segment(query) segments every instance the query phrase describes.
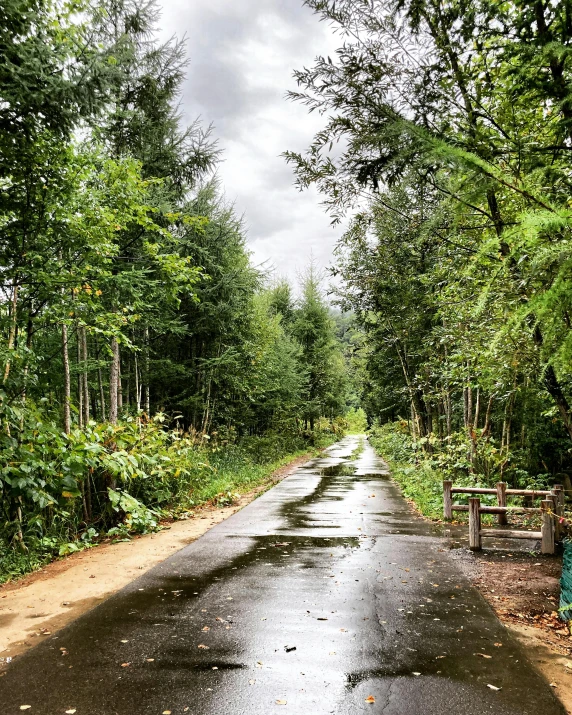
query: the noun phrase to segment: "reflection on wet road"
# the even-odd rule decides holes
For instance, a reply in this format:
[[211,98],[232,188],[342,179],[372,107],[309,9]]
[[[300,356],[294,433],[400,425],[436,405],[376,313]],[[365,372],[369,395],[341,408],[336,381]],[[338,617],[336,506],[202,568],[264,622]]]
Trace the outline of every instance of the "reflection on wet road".
[[30,704],[30,715],[59,715],[73,709],[77,715],[177,715],[245,715],[281,712],[299,715],[382,713],[389,715],[443,714],[550,715],[564,712],[546,683],[537,675],[479,595],[469,586],[430,525],[413,516],[370,446],[358,437],[347,437],[226,521],[51,638],[13,662],[0,683],[1,715],[19,713],[21,704]]

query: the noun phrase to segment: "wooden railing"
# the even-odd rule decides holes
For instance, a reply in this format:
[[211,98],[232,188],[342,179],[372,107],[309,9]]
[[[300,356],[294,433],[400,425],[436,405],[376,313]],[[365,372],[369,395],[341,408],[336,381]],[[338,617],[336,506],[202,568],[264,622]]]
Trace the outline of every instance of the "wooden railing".
[[[493,488],[454,487],[452,481],[444,480],[443,485],[444,513],[445,519],[451,519],[454,511],[469,513],[469,549],[474,550],[482,549],[482,537],[537,539],[541,541],[541,550],[543,554],[554,554],[555,541],[560,540],[561,534],[560,517],[564,516],[564,491],[562,485],[556,485],[552,491],[508,489],[505,482],[500,482]],[[481,515],[483,514],[497,514],[499,525],[508,525],[507,514],[512,513],[536,513],[541,515],[541,531],[537,532],[500,529],[481,529]],[[497,506],[481,505],[479,497],[470,497],[468,506],[453,504],[453,494],[470,494],[497,495]],[[506,506],[506,497],[510,496],[525,496],[533,499],[543,497],[540,508],[512,506]]]
[[[491,513],[491,511],[484,511],[487,507],[481,507],[479,497],[469,498],[468,510],[469,514],[469,548],[474,551],[482,550],[482,537],[532,539],[541,541],[541,554],[554,554],[555,548],[555,524],[554,513],[555,503],[553,499],[541,500],[541,509],[525,508],[520,508],[520,512],[541,512],[541,532],[534,531],[499,529],[481,529],[481,513]],[[497,514],[502,507],[492,507]],[[509,510],[505,507],[505,513]]]

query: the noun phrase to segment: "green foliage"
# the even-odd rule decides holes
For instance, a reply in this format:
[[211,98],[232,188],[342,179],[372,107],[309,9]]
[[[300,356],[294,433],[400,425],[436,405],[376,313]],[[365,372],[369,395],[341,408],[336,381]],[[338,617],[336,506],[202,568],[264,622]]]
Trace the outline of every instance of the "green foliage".
[[[20,518],[16,521],[5,521],[0,530],[0,581],[12,578],[38,567],[56,556],[63,556],[92,546],[103,538],[129,539],[131,534],[145,534],[159,529],[161,519],[179,517],[206,503],[224,506],[234,503],[240,494],[264,482],[275,469],[297,456],[330,444],[338,438],[338,433],[325,423],[323,432],[306,435],[283,432],[279,434],[245,438],[236,443],[206,445],[179,431],[164,429],[160,415],[152,422],[145,424],[132,419],[114,426],[91,423],[82,430],[77,429],[65,436],[54,423],[30,422],[21,446],[1,455],[7,463],[0,478],[3,495],[10,493],[20,506]],[[107,486],[112,479],[115,489]]]
[[363,434],[367,431],[368,425],[366,412],[361,408],[357,408],[352,407],[348,411],[345,416],[347,423],[347,431],[351,434]]
[[0,541],[0,579],[12,577],[57,556],[87,548],[106,535],[123,538],[157,529],[161,518],[185,512],[205,502],[232,503],[239,491],[264,479],[273,463],[341,434],[346,403],[346,359],[340,347],[331,314],[314,277],[305,284],[303,300],[296,301],[288,284],[268,288],[265,275],[251,265],[244,228],[213,175],[220,153],[199,120],[185,126],[177,108],[187,63],[182,41],[159,41],[155,0],[103,0],[93,3],[41,0],[9,0],[0,7]]
[[[495,444],[488,442],[479,449],[475,469],[470,461],[471,445],[464,432],[454,433],[449,441],[442,444],[433,437],[412,441],[406,421],[401,421],[373,427],[369,434],[369,441],[383,458],[387,460],[391,468],[392,476],[400,486],[405,497],[413,502],[423,515],[433,519],[441,519],[443,511],[443,480],[451,480],[456,486],[493,487],[501,480],[508,481],[514,488],[543,490],[548,489],[549,474],[530,475],[525,468],[527,455],[522,451],[514,450],[507,459]],[[496,504],[496,497],[481,496],[484,503]],[[458,495],[455,499],[462,503],[467,502],[468,496]],[[431,445],[431,450],[423,449],[427,442]]]
[[392,477],[399,485],[405,498],[413,502],[418,510],[425,516],[435,519],[442,519],[443,509],[443,489],[442,482],[445,477],[430,463],[425,461],[418,462],[417,457],[410,438],[402,424],[393,425],[389,423],[378,428],[374,428],[369,436],[369,441],[376,450],[390,465]]
[[351,0],[308,0],[307,4],[323,20],[333,24],[345,41],[334,56],[317,58],[313,66],[295,73],[300,91],[290,94],[325,120],[305,153],[286,153],[301,188],[317,185],[335,222],[351,213],[348,227],[336,250],[337,299],[344,310],[352,313],[365,339],[356,343],[362,404],[371,422],[406,421],[411,440],[424,452],[423,466],[472,482],[501,476],[514,485],[537,481],[562,481],[557,475],[571,471],[572,408],[570,252],[570,140],[572,136],[572,34],[567,3],[467,3],[402,1],[356,3]]

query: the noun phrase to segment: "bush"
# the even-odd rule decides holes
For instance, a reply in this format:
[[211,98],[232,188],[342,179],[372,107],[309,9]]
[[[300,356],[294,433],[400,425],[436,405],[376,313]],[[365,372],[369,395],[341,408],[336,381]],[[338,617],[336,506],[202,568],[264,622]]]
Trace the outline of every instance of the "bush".
[[128,538],[130,533],[147,533],[158,529],[161,518],[173,518],[207,502],[222,506],[234,503],[241,492],[261,483],[275,468],[310,449],[330,444],[338,438],[337,427],[324,423],[313,433],[287,432],[248,437],[233,442],[234,434],[214,435],[212,440],[165,428],[163,414],[148,422],[130,418],[116,425],[90,423],[87,427],[64,434],[54,424],[29,414],[20,442],[4,438],[0,455],[4,466],[0,470],[0,502],[5,508],[5,521],[0,527],[0,582],[37,568],[53,558],[89,547],[105,536]]
[[[501,479],[508,482],[509,486],[530,489],[547,489],[548,475],[543,474],[533,477],[523,467],[517,450],[507,454],[501,454],[493,439],[479,441],[474,466],[469,461],[469,446],[466,434],[459,432],[452,434],[450,438],[441,442],[433,435],[415,443],[409,434],[407,422],[402,421],[373,427],[369,434],[370,444],[390,463],[393,478],[400,486],[405,497],[413,501],[421,513],[429,518],[442,519],[443,499],[443,479],[451,480],[458,486],[492,487]],[[496,497],[480,496],[483,503],[496,504]],[[458,495],[455,501],[468,503],[468,496]]]

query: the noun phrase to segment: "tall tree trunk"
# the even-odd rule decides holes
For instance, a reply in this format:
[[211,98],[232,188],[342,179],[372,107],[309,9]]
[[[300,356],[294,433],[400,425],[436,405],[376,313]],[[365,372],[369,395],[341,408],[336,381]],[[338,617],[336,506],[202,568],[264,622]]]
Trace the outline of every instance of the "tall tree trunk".
[[[29,315],[27,323],[26,334],[26,347],[28,351],[28,355],[31,349],[32,343],[33,324],[31,315]],[[24,369],[24,375],[22,393],[22,400],[25,405],[27,396],[27,388],[29,372],[29,363],[27,359]],[[25,415],[23,410],[20,422],[20,430],[23,431]]]
[[474,414],[473,429],[475,432],[478,428],[479,417],[480,409],[480,388],[481,387],[477,386],[476,401]]
[[141,409],[141,391],[138,360],[136,351],[134,357],[134,367],[135,375],[134,373],[135,385],[135,391],[136,409],[138,416]]
[[416,443],[418,435],[417,432],[417,422],[416,417],[415,410],[412,400],[410,403],[411,425],[411,429],[410,429],[412,440]]
[[100,407],[100,413],[101,419],[104,423],[106,420],[106,408],[105,393],[100,360],[101,356],[101,349],[99,341],[96,339],[95,343],[96,347],[96,356],[98,364],[98,370],[97,368],[98,378],[99,397]]
[[487,406],[484,425],[482,433],[482,438],[488,438],[491,428],[491,415],[493,402],[496,395],[494,392],[490,397]]
[[67,324],[63,323],[61,328],[62,334],[62,352],[64,375],[64,399],[63,403],[64,413],[64,430],[66,434],[69,434],[71,430],[71,385],[68,340],[68,328]]
[[130,405],[131,389],[131,384],[132,364],[131,355],[132,354],[128,353],[126,363],[127,361],[127,367],[125,380],[124,403],[128,410]]
[[556,404],[565,428],[572,440],[572,418],[570,406],[557,378],[556,374],[552,365],[548,365],[544,372],[543,381],[546,389],[553,399]]
[[112,357],[110,369],[109,400],[109,422],[116,425],[118,417],[118,391],[119,371],[120,353],[119,344],[115,336],[111,341],[111,345]]
[[[122,381],[121,358],[121,354],[119,351],[118,367],[117,392],[117,398],[118,412],[121,413],[123,406],[123,386]],[[117,349],[119,350],[119,345]]]
[[150,414],[150,357],[149,330],[146,326],[144,335],[145,345],[145,411],[148,417]]
[[16,277],[15,279],[14,277],[12,291],[12,298],[10,304],[11,318],[10,323],[8,343],[8,356],[4,372],[3,383],[7,382],[9,376],[11,364],[10,352],[13,350],[15,344],[17,325],[17,312],[19,288]]
[[88,373],[88,346],[86,329],[84,325],[81,329],[81,339],[82,349],[83,369],[82,373],[84,417],[84,423],[86,426],[89,422],[90,416],[90,399]]
[[102,421],[106,422],[106,410],[105,393],[103,383],[102,372],[100,366],[98,369],[98,380],[100,397],[100,401],[101,417]]
[[83,388],[83,367],[82,350],[81,337],[80,333],[81,329],[78,324],[76,326],[77,360],[77,382],[78,404],[78,424],[80,429],[82,429],[84,425]]

